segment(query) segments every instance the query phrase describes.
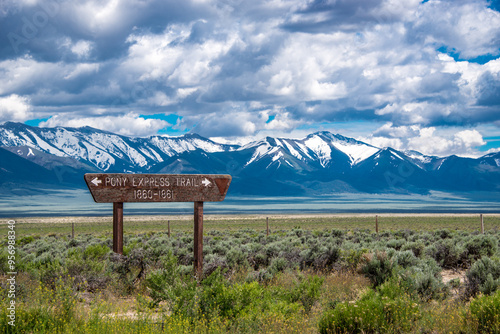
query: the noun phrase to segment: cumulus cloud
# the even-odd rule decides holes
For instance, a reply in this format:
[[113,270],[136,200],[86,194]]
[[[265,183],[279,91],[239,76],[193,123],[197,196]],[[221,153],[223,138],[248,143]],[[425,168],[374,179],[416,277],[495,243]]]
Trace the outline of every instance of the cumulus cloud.
[[478,152],[474,150],[479,146],[486,144],[481,135],[477,130],[465,130],[457,132],[450,138],[446,138],[435,134],[436,129],[431,127],[432,128],[427,128],[421,129],[419,137],[408,138],[408,148],[421,152],[427,152],[427,154],[442,156],[452,154],[464,156],[473,155],[473,152],[477,154]]
[[156,119],[146,119],[133,112],[121,116],[84,117],[82,118],[64,115],[62,116],[56,115],[44,122],[40,123],[40,127],[54,127],[58,126],[73,127],[79,127],[88,126],[103,130],[128,136],[148,136],[156,134],[159,130],[171,125],[167,121]]
[[[82,119],[135,119],[140,123],[139,117],[129,116],[130,109],[140,114],[174,113],[181,117],[183,129],[191,129],[207,136],[252,136],[273,131],[280,133],[290,132],[304,124],[364,121],[386,124],[369,137],[374,142],[402,148],[412,145],[426,149],[425,129],[435,129],[429,137],[436,137],[442,148],[435,153],[473,150],[478,138],[470,142],[459,136],[441,134],[442,128],[453,127],[459,132],[486,124],[500,124],[498,109],[500,92],[500,13],[490,7],[487,0],[399,1],[395,0],[255,1],[133,0],[129,1],[8,1],[0,10],[0,47],[0,97],[22,96],[30,101],[31,111],[39,117],[56,115],[44,125],[73,122],[77,115]],[[95,109],[106,110],[106,115],[95,116]],[[147,133],[136,127],[131,133]]]
[[204,136],[212,136],[216,137],[221,136],[225,137],[238,136],[252,135],[255,134],[257,125],[265,122],[260,116],[255,114],[235,111],[236,112],[228,112],[223,114],[219,113],[215,115],[213,114],[208,114],[201,116],[188,116],[183,118],[181,122],[181,126],[192,127],[192,131]]
[[419,7],[416,13],[417,20],[413,21],[412,34],[413,38],[426,39],[455,52],[459,53],[462,59],[468,59],[487,54],[499,55],[498,42],[500,35],[498,28],[500,25],[500,13],[492,9],[486,7],[487,1],[466,1],[460,2],[458,7],[456,1],[449,0],[447,1],[430,1]]
[[19,121],[23,122],[33,117],[31,110],[32,108],[29,99],[26,97],[19,96],[15,94],[13,94],[6,97],[0,97],[0,123],[8,121]]
[[408,126],[395,126],[391,123],[387,123],[382,126],[369,137],[362,138],[367,142],[379,147],[391,147],[402,150],[414,150],[428,155],[445,156],[453,154],[461,156],[471,156],[476,157],[484,154],[484,152],[479,152],[478,147],[486,144],[481,133],[475,129],[457,130],[456,128],[453,130],[441,131],[434,127],[422,127],[418,125]]

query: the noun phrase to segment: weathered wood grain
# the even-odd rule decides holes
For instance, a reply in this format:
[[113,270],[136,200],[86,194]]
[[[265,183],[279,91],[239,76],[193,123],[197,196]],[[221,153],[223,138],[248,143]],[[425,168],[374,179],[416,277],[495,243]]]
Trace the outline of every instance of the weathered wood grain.
[[95,202],[102,203],[129,202],[205,202],[222,201],[225,197],[232,178],[228,175],[174,174],[126,174],[122,173],[110,174],[100,173],[98,174],[90,173],[84,175],[85,181],[93,197]]

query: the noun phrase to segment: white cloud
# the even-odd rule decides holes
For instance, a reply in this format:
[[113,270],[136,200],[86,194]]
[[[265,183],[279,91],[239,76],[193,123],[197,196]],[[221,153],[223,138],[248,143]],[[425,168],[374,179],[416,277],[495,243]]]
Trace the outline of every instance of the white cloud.
[[[264,127],[268,132],[269,130],[276,131],[290,131],[302,123],[290,117],[290,113],[283,111],[276,111],[274,117],[271,121],[267,121]],[[268,112],[261,112],[261,120],[269,119]]]
[[127,115],[119,116],[83,117],[81,118],[76,117],[73,115],[56,115],[44,122],[40,123],[39,127],[54,127],[58,126],[75,127],[79,127],[88,126],[103,130],[128,136],[147,136],[156,134],[161,129],[170,125],[169,123],[163,120],[155,119],[145,119],[137,114],[130,111]]
[[453,155],[477,157],[486,154],[479,151],[478,147],[486,144],[481,133],[476,130],[468,130],[449,129],[446,131],[438,129],[434,127],[422,127],[418,125],[393,127],[392,123],[386,123],[374,132],[372,136],[361,139],[377,147],[391,147],[402,150],[414,150],[427,155],[446,156]]
[[308,35],[298,34],[288,36],[283,46],[270,64],[261,68],[255,78],[258,82],[262,93],[268,93],[285,98],[290,103],[305,100],[334,100],[345,97],[347,93],[347,87],[344,78],[338,71],[350,62],[349,55],[343,54],[343,49],[352,48],[346,43],[352,41],[352,35],[336,33],[328,35]]
[[131,45],[128,56],[121,65],[119,71],[138,75],[140,80],[161,80],[181,88],[192,87],[206,82],[220,71],[220,66],[217,65],[217,60],[228,52],[235,44],[239,43],[237,34],[227,34],[223,39],[209,39],[200,44],[187,43],[193,25],[172,25],[162,34],[132,35],[127,39]]
[[[33,113],[56,113],[52,123],[73,122],[76,118],[64,113],[70,110],[94,125],[94,109],[101,108],[106,115],[111,108],[117,116],[101,116],[100,121],[110,117],[129,119],[129,111],[159,109],[178,114],[186,126],[208,136],[230,135],[235,136],[290,133],[299,126],[351,121],[390,122],[371,137],[372,142],[402,148],[413,146],[436,152],[473,150],[479,139],[465,132],[457,137],[442,129],[453,126],[459,134],[467,126],[500,124],[498,90],[500,86],[500,58],[484,64],[457,60],[436,50],[443,47],[465,59],[497,53],[500,48],[500,13],[488,8],[486,0],[439,1],[355,0],[320,1],[183,1],[151,0],[109,1],[86,0],[59,3],[57,19],[51,19],[49,27],[40,30],[34,39],[20,46],[29,56],[16,55],[0,57],[0,96],[18,95],[30,99]],[[9,9],[1,13],[9,19],[0,22],[3,31],[19,31],[22,27],[9,22],[16,21],[13,12],[34,16],[29,10],[40,10],[40,4],[30,0],[15,3],[9,0]],[[437,139],[435,147],[426,146],[429,137]],[[147,132],[139,127],[129,131],[138,133]],[[268,122],[269,114],[276,117]]]
[[452,1],[429,1],[422,5],[416,13],[415,27],[415,31],[421,34],[425,34],[426,41],[437,43],[459,52],[462,57],[471,58],[486,54],[498,54],[498,39],[500,35],[499,29],[500,25],[500,13],[494,10],[486,8],[487,1],[464,1],[460,2]]
[[234,111],[230,112],[212,114],[194,115],[186,116],[181,120],[180,125],[188,128],[192,128],[192,131],[201,135],[213,137],[226,136],[232,137],[235,136],[250,136],[255,134],[258,128],[257,125],[265,123],[265,122],[260,115],[253,113]]
[[399,150],[404,149],[404,144],[402,140],[398,138],[391,138],[376,136],[372,136],[374,137],[361,137],[358,139],[379,148],[390,147]]
[[375,131],[373,134],[376,137],[399,138],[404,137],[404,138],[409,137],[415,136],[419,134],[420,127],[416,125],[408,126],[393,126],[393,123],[388,122]]
[[80,58],[88,58],[91,52],[93,47],[93,43],[89,41],[81,40],[71,46],[71,51],[75,54]]
[[0,97],[0,123],[7,121],[19,121],[23,122],[33,117],[31,110],[32,108],[29,99],[15,94],[13,94],[6,97]]
[[453,142],[456,149],[467,152],[471,148],[484,145],[487,143],[483,140],[483,136],[476,130],[462,130],[464,131],[457,132],[454,136]]
[[89,74],[98,72],[99,68],[100,68],[99,64],[85,63],[79,63],[73,68],[69,69],[69,73],[63,77],[67,80],[71,79],[75,79],[81,75]]

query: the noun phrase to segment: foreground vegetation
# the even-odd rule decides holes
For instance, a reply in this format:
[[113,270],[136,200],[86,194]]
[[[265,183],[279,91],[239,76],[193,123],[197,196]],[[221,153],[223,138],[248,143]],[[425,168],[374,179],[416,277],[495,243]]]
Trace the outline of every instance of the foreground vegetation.
[[[79,234],[73,239],[66,234],[32,235],[17,233],[16,327],[7,326],[7,285],[5,279],[1,281],[0,331],[7,333],[154,333],[162,331],[169,333],[264,333],[500,333],[500,230],[488,230],[485,235],[472,231],[445,229],[417,231],[408,229],[383,230],[378,234],[366,229],[345,230],[336,228],[309,230],[296,226],[292,229],[275,231],[270,235],[252,228],[226,232],[218,229],[207,229],[204,238],[204,278],[198,282],[192,275],[193,257],[193,242],[192,231],[173,233],[169,238],[166,232],[153,231],[125,235],[124,256],[111,253],[112,239],[106,233]],[[9,273],[7,248],[3,246],[0,255],[0,274]],[[442,271],[456,274],[456,278],[443,280]]]

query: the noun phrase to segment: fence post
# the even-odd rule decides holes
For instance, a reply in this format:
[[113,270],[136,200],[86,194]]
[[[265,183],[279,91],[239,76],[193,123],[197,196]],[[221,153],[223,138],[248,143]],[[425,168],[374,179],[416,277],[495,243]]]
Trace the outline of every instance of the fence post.
[[266,217],[266,236],[269,236],[269,217]]
[[168,238],[172,237],[171,236],[170,225],[170,220],[168,220],[167,224],[168,222]]
[[72,222],[72,239],[74,239],[75,235],[74,226],[74,222]]
[[378,215],[376,215],[375,220],[375,229],[377,234],[379,233],[378,222]]

